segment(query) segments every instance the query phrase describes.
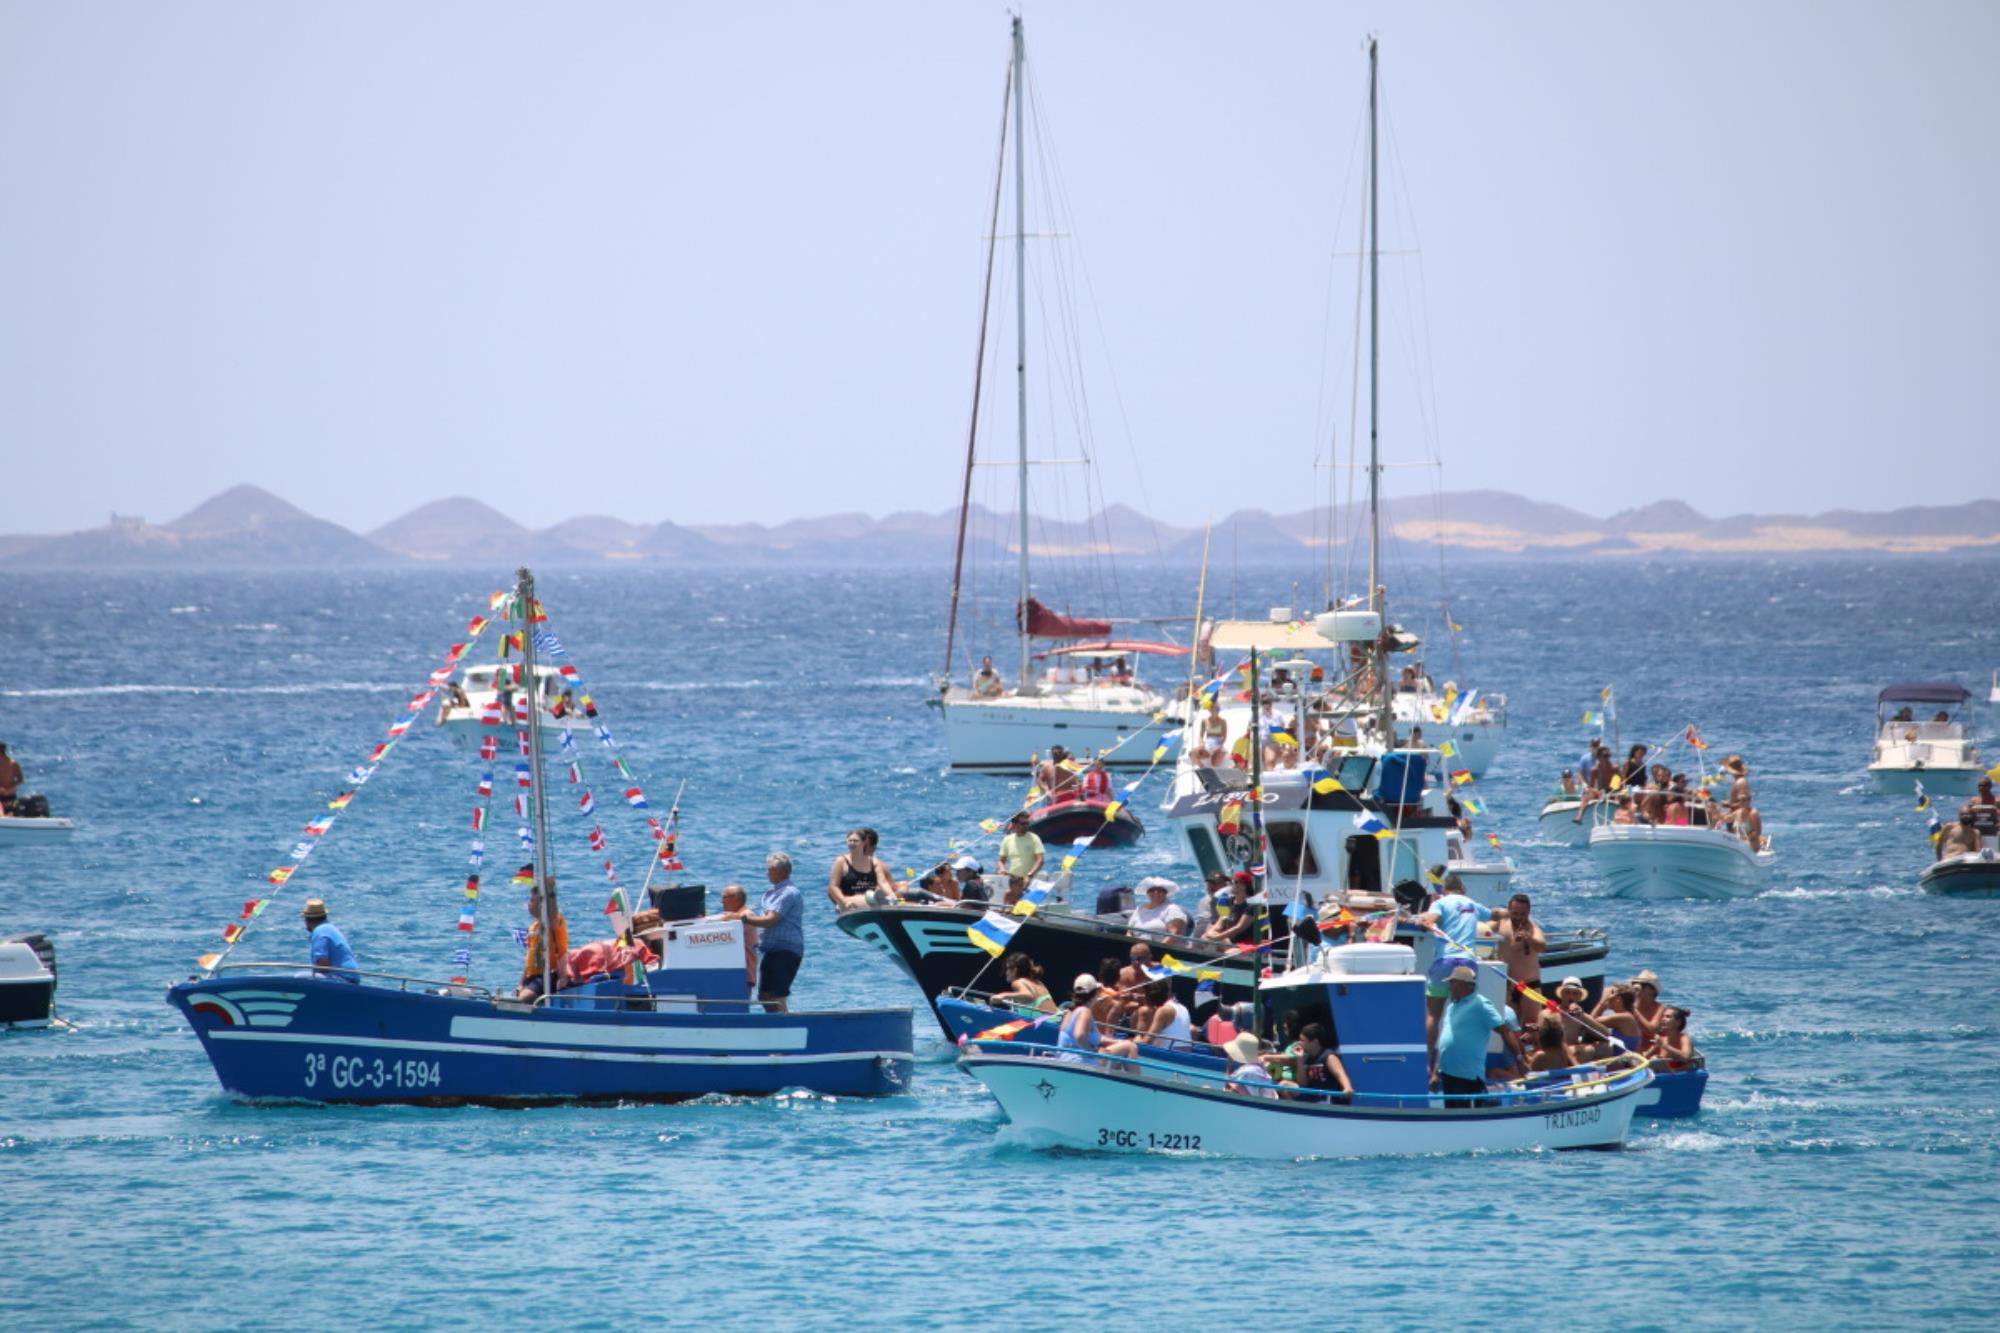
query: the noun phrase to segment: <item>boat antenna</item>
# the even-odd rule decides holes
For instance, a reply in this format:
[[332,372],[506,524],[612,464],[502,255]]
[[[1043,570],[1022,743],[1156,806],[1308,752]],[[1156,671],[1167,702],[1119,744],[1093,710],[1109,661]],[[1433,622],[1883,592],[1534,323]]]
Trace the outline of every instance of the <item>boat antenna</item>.
[[1031,676],[1031,635],[1029,619],[1029,515],[1027,439],[1028,435],[1025,312],[1025,161],[1023,132],[1024,72],[1024,49],[1022,21],[1018,14],[1012,18],[1012,56],[1011,79],[1013,99],[1014,128],[1017,355],[1018,503],[1020,664],[1018,694],[1029,695],[1036,693]]
[[532,860],[535,883],[540,887],[543,906],[541,918],[543,997],[554,994],[553,950],[555,939],[554,924],[559,915],[556,884],[548,869],[547,815],[543,774],[540,682],[538,676],[534,626],[537,606],[532,573],[526,566],[518,570],[516,607],[521,627],[521,645],[529,714],[528,731],[534,835]]
[[[1249,745],[1251,826],[1253,847],[1250,871],[1253,883],[1248,897],[1253,901],[1267,897],[1266,833],[1262,813],[1262,744],[1264,725],[1261,698],[1259,652],[1253,645],[1249,658],[1249,686],[1251,709],[1251,720],[1247,738]],[[1253,1030],[1260,1020],[1259,989],[1253,985]],[[1269,919],[1260,917],[1257,933],[1261,938],[1266,932]],[[1244,903],[1244,910],[1250,910],[1250,903]]]
[[958,518],[944,663],[940,678],[941,692],[948,688],[956,630],[973,473],[976,462],[979,417],[992,290],[992,279],[998,236],[998,219],[1002,196],[1007,143],[1008,105],[1013,86],[1013,67],[1010,60],[1008,78],[1003,89],[1003,112],[989,225],[970,419],[960,509]]
[[1201,570],[1198,584],[1193,636],[1189,651],[1189,665],[1187,694],[1189,705],[1188,719],[1191,723],[1199,714],[1195,685],[1201,668],[1200,654],[1206,586],[1208,576],[1210,543],[1213,524],[1212,514],[1205,526]]

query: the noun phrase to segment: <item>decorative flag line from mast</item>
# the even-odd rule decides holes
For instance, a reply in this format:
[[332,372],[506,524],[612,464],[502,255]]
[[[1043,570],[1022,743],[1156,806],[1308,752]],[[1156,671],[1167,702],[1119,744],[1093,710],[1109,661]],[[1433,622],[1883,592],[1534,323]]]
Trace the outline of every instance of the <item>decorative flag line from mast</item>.
[[[306,824],[302,837],[288,851],[284,864],[270,870],[264,878],[272,888],[284,888],[306,864],[338,818],[432,700],[466,652],[490,623],[485,617],[476,616],[466,625],[466,639],[449,647],[440,666],[429,673],[425,686],[404,704],[401,714],[363,761],[344,776],[341,789],[327,804],[328,812]],[[199,960],[204,969],[217,967],[246,935],[250,924],[263,914],[271,901],[270,896],[246,901],[238,920],[223,927],[224,948],[219,954],[205,955]]]
[[456,972],[450,979],[455,984],[466,985],[471,968],[471,934],[475,927],[485,851],[484,832],[494,784],[492,766],[498,750],[498,737],[491,733],[481,736],[479,755],[482,765],[482,772],[476,788],[477,798],[472,815],[473,834],[468,861],[468,872],[463,884],[463,900],[456,930],[464,935],[451,955]]

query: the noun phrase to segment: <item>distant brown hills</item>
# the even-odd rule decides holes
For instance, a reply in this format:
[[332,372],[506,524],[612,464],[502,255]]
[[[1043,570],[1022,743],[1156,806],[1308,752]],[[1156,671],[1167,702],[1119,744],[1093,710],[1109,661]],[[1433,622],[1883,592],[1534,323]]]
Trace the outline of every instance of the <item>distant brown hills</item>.
[[[602,515],[577,517],[541,530],[528,528],[481,501],[461,496],[428,503],[364,535],[307,513],[265,490],[240,484],[162,526],[117,514],[103,527],[61,535],[0,535],[0,564],[12,567],[287,567],[470,564],[594,565],[607,563],[909,565],[950,560],[957,514],[900,512],[877,519],[851,512],[776,524],[642,524]],[[1395,536],[1469,554],[1628,558],[1659,554],[1870,552],[1888,554],[1972,551],[2000,546],[2000,500],[1879,512],[1833,511],[1816,515],[1742,515],[1712,520],[1679,501],[1664,501],[1601,518],[1499,491],[1468,491],[1384,502],[1384,525]],[[1031,549],[1043,559],[1112,553],[1126,559],[1192,562],[1201,555],[1202,531],[1153,521],[1127,506],[1112,505],[1080,524],[1037,519]],[[1217,521],[1213,538],[1219,558],[1262,561],[1292,559],[1358,533],[1358,514],[1340,513],[1330,530],[1325,510],[1282,515],[1243,509]],[[967,541],[983,555],[1012,549],[1014,517],[974,507]]]

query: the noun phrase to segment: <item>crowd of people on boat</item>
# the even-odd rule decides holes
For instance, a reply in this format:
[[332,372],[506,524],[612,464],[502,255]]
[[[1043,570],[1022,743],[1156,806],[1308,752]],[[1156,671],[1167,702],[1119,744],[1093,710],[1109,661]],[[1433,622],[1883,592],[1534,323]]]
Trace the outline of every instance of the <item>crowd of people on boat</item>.
[[1753,803],[1747,765],[1739,754],[1723,759],[1717,777],[1728,781],[1726,798],[1718,802],[1710,789],[1710,780],[1673,772],[1667,764],[1648,761],[1648,746],[1634,743],[1622,763],[1616,761],[1603,740],[1592,740],[1578,767],[1562,770],[1556,800],[1577,802],[1576,823],[1595,817],[1593,807],[1609,805],[1609,824],[1714,828],[1729,831],[1759,851],[1767,845],[1760,814]]

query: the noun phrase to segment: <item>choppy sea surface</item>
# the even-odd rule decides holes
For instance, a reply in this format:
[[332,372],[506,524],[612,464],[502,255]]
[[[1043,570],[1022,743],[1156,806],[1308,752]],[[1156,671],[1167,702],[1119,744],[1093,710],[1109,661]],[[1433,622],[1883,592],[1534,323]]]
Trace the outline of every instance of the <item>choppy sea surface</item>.
[[[0,1328],[631,1326],[644,1319],[722,1326],[1132,1327],[1254,1320],[1289,1326],[1987,1326],[2000,1282],[2000,905],[1919,895],[1924,816],[1864,783],[1874,692],[1891,679],[1956,678],[1983,696],[2000,652],[1993,563],[1915,559],[1476,565],[1452,573],[1458,656],[1434,651],[1433,674],[1508,694],[1508,736],[1482,791],[1544,922],[1608,928],[1617,970],[1656,969],[1670,1001],[1688,1003],[1714,1075],[1699,1120],[1640,1123],[1624,1152],[1276,1163],[1055,1153],[1018,1143],[920,1011],[918,1077],[909,1096],[874,1102],[809,1097],[525,1111],[247,1107],[224,1099],[195,1040],[163,1000],[390,722],[502,574],[36,574],[0,588],[0,736],[78,832],[62,850],[0,850],[0,933],[42,929],[57,940],[65,1029],[0,1035]],[[541,587],[560,634],[657,805],[686,777],[684,856],[692,880],[756,882],[767,849],[792,850],[810,903],[801,1005],[922,1003],[887,959],[836,930],[820,884],[848,826],[871,823],[900,871],[1019,798],[1004,778],[949,777],[925,682],[941,656],[946,576],[936,571],[676,573],[550,573]],[[1535,814],[1605,682],[1616,682],[1623,740],[1663,739],[1696,722],[1716,749],[1744,753],[1780,859],[1772,890],[1746,903],[1627,904],[1600,897],[1586,853],[1537,845]],[[454,948],[474,765],[424,723],[391,757],[252,936],[251,957],[302,954],[297,901],[324,895],[368,967],[443,976]],[[1302,600],[1290,571],[1235,571],[1211,579],[1210,602],[1252,613]],[[475,980],[499,981],[519,966],[505,929],[525,913],[505,890],[488,896],[476,936]],[[1138,848],[1085,863],[1086,883],[1189,873],[1160,831]],[[1192,610],[1192,577],[1124,571],[1121,598],[1163,612]],[[604,821],[626,879],[643,871],[643,826],[614,809]],[[582,834],[558,823],[553,842],[587,885]],[[2000,759],[2000,730],[1982,701],[1973,723]]]

